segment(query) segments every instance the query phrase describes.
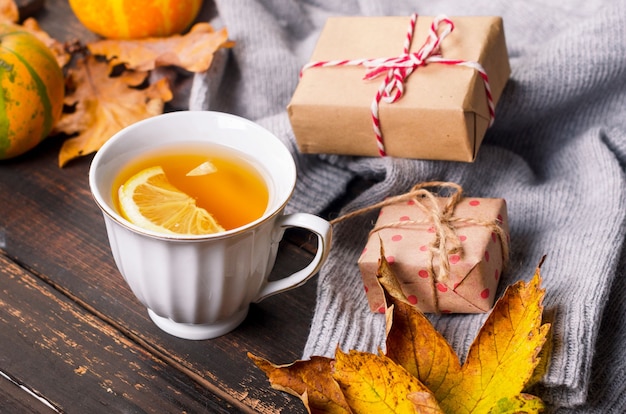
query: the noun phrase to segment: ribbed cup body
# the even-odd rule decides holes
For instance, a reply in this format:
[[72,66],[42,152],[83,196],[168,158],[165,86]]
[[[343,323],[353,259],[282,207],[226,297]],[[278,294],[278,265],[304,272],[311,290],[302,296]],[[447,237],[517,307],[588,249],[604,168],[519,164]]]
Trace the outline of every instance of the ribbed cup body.
[[226,319],[234,314],[247,308],[256,298],[273,265],[282,232],[278,229],[274,231],[273,218],[254,228],[228,237],[192,241],[159,239],[128,230],[105,215],[106,226],[113,256],[120,272],[140,302],[156,314],[178,323],[193,324],[210,324]]

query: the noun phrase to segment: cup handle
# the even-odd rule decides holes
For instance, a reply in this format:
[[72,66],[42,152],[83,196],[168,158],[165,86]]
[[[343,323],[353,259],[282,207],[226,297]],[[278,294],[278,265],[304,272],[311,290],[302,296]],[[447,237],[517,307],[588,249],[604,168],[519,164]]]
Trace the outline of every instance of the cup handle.
[[272,295],[283,292],[302,285],[315,274],[317,273],[327,257],[330,250],[332,238],[332,228],[330,223],[320,217],[307,213],[294,213],[281,216],[277,221],[276,225],[283,228],[294,227],[302,228],[311,231],[317,236],[318,242],[316,255],[306,267],[290,275],[279,280],[268,282],[261,290],[255,302],[259,302],[264,299]]

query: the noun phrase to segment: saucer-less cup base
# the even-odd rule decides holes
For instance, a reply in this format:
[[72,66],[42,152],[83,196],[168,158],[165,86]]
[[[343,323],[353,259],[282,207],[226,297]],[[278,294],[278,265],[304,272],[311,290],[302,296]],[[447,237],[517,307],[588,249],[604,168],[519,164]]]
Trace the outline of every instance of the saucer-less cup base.
[[[253,122],[233,115],[207,111],[179,111],[152,117],[123,129],[108,140],[97,153],[90,168],[89,181],[94,199],[102,211],[113,257],[118,269],[136,297],[147,308],[153,322],[164,331],[178,337],[196,340],[214,338],[232,330],[244,320],[251,303],[258,302],[269,296],[300,286],[318,271],[328,254],[331,243],[331,227],[328,221],[308,213],[284,214],[284,209],[292,194],[296,180],[296,170],[293,158],[283,143],[271,133]],[[210,235],[165,235],[143,229],[125,220],[116,210],[112,197],[113,183],[117,174],[126,164],[142,154],[161,146],[189,142],[209,142],[241,152],[257,166],[268,184],[269,196],[268,206],[262,217],[241,227]],[[318,250],[314,258],[305,268],[281,279],[268,281],[284,231],[291,227],[300,227],[317,235]]]
[[185,339],[198,340],[212,339],[223,335],[233,330],[245,320],[249,308],[246,308],[225,319],[215,323],[207,324],[188,324],[175,322],[170,319],[159,316],[148,308],[148,313],[153,322],[162,330],[174,336]]

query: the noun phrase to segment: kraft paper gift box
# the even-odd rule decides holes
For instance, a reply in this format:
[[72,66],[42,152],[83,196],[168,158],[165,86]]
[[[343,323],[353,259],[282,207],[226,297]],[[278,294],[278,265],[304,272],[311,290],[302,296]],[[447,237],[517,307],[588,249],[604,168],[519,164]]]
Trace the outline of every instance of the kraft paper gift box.
[[[373,231],[359,260],[359,265],[370,308],[374,312],[385,312],[384,293],[376,277],[381,255],[379,243],[383,243],[385,256],[396,276],[408,301],[425,313],[481,313],[489,311],[493,305],[498,284],[509,251],[502,243],[508,243],[508,229],[506,203],[504,199],[473,198],[462,198],[454,210],[451,228],[458,237],[461,248],[460,252],[449,254],[450,274],[445,278],[440,277],[439,258],[431,252],[432,244],[436,237],[434,227],[427,214],[413,203],[404,202],[383,207],[376,223]],[[437,197],[438,205],[443,206],[448,202],[447,197]],[[488,223],[493,223],[500,228],[499,233]],[[505,235],[502,241],[499,235]]]
[[[485,84],[479,72],[470,67],[430,62],[413,70],[404,83],[404,94],[394,103],[379,102],[378,117],[386,155],[406,158],[460,161],[470,162],[474,160],[491,119]],[[368,68],[361,66],[310,67],[304,70],[287,109],[299,149],[302,153],[331,153],[362,156],[380,156],[379,149],[373,127],[371,108],[375,96],[384,76],[369,80],[362,80]],[[311,63],[331,61],[395,57],[403,53],[403,44],[411,17],[335,17],[327,19],[311,58]],[[441,41],[439,51],[442,58],[480,63],[487,74],[494,106],[497,102],[510,74],[510,69],[502,19],[498,17],[450,17],[455,29]],[[418,16],[409,53],[418,51],[425,42],[434,17]]]

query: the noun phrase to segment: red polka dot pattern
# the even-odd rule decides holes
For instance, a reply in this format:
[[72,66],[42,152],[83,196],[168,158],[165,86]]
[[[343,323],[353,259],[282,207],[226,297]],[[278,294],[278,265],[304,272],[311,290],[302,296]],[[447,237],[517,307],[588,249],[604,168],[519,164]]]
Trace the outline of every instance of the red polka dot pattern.
[[[461,245],[460,252],[449,255],[450,271],[447,281],[432,281],[437,277],[440,262],[437,253],[435,227],[427,223],[428,217],[420,207],[414,206],[415,201],[410,201],[383,207],[375,226],[382,228],[371,235],[359,260],[359,267],[363,264],[362,271],[365,290],[372,312],[385,313],[384,293],[376,277],[380,252],[380,240],[384,246],[387,260],[396,274],[409,303],[428,313],[435,312],[448,313],[487,312],[493,304],[503,265],[501,245],[502,241],[490,227],[464,223],[454,227]],[[474,219],[481,222],[500,222],[508,240],[509,236],[505,203],[500,199],[465,198],[455,209],[454,217]],[[366,274],[364,270],[365,264],[369,266]]]

